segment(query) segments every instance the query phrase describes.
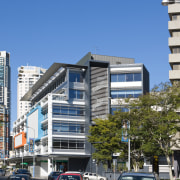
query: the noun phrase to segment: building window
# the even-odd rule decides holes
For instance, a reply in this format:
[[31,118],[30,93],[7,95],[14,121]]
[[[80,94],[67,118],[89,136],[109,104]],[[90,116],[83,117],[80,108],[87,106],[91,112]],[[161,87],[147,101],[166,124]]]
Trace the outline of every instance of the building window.
[[142,90],[111,90],[111,97],[112,99],[119,98],[136,98],[140,96],[141,94],[142,96]]
[[75,99],[84,99],[84,91],[80,90],[70,89],[69,92],[70,98]]
[[77,133],[75,134],[81,133],[85,133],[85,125],[80,123],[74,123],[70,122],[66,123],[62,122],[53,122],[53,133],[57,134],[66,133]]
[[69,81],[72,82],[83,82],[83,78],[82,73],[78,72],[70,72],[69,75]]
[[124,82],[137,81],[141,81],[141,73],[124,73],[122,74],[111,74],[111,82]]
[[53,139],[53,148],[56,149],[85,149],[85,144],[84,140],[67,140],[57,139]]
[[72,107],[64,106],[59,106],[53,105],[53,115],[61,115],[76,116],[83,116],[85,115],[85,111],[84,108],[80,107],[75,107],[77,106]]
[[180,53],[180,47],[173,47],[172,49],[172,53],[175,54]]
[[116,114],[114,113],[118,111],[125,112],[129,112],[129,109],[124,107],[119,107],[121,108],[117,107],[113,107],[112,109],[111,107],[111,114],[113,115]]

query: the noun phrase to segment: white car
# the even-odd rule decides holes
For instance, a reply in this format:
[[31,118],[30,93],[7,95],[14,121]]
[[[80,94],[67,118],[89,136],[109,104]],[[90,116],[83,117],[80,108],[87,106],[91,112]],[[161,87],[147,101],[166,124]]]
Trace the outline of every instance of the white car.
[[99,175],[95,173],[85,172],[83,175],[83,179],[86,180],[107,180],[107,178]]

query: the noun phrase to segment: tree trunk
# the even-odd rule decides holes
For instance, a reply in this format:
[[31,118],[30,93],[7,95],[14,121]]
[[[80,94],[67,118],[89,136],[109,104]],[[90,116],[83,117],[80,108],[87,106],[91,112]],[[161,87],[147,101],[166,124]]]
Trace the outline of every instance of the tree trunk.
[[139,171],[139,164],[135,162],[133,164],[134,171],[137,172]]
[[169,166],[169,172],[170,180],[173,180],[172,169],[172,167],[169,155],[166,155],[166,159]]

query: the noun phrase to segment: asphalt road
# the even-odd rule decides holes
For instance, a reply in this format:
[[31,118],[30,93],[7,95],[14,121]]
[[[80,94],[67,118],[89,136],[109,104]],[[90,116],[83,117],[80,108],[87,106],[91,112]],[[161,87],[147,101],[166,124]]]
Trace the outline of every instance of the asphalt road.
[[[7,180],[8,178],[8,176],[0,176],[0,180]],[[43,179],[40,178],[32,178],[32,180],[48,180],[46,179],[41,178]]]

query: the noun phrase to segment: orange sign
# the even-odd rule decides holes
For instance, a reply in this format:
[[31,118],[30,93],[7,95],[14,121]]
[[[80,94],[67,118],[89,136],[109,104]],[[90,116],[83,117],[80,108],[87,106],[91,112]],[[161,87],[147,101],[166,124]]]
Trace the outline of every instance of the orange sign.
[[18,133],[18,134],[14,136],[14,147],[15,149],[20,147],[24,146],[25,143],[26,145],[26,133],[25,132],[22,132]]

